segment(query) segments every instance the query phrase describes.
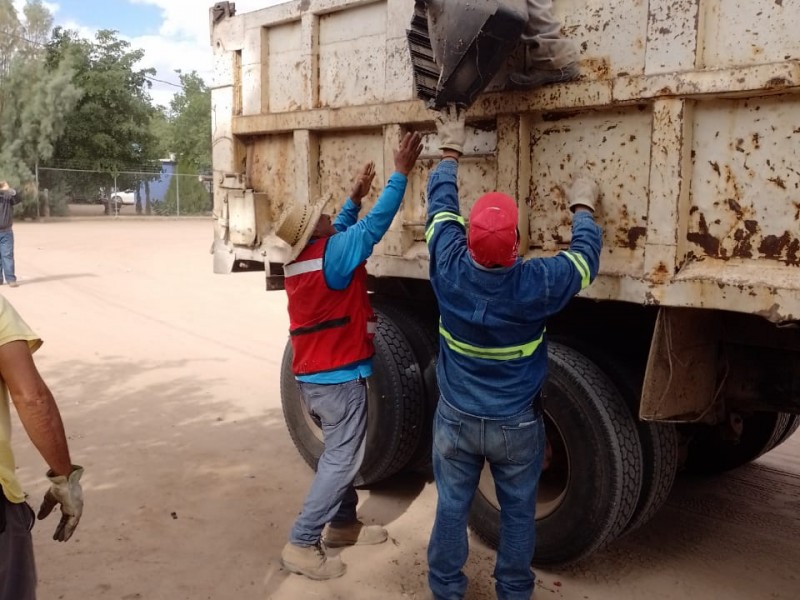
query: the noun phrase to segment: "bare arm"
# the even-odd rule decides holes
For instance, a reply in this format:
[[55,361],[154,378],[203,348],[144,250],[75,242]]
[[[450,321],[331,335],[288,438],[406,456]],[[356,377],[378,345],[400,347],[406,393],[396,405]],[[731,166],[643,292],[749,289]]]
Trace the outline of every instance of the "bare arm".
[[14,341],[0,346],[0,374],[7,384],[10,394],[21,421],[29,437],[55,475],[69,476],[71,469],[71,461],[62,419],[54,398],[36,367],[27,343],[23,341]]

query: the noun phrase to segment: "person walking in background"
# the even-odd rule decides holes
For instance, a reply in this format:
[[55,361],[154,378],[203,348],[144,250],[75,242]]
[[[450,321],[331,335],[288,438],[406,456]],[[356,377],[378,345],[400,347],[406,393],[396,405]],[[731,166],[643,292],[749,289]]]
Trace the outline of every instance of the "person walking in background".
[[[319,581],[344,575],[346,567],[339,557],[327,556],[325,547],[383,543],[389,537],[384,527],[364,525],[356,516],[358,498],[353,482],[363,460],[367,413],[366,378],[372,374],[373,340],[376,322],[368,296],[365,262],[388,229],[402,202],[409,174],[423,149],[419,133],[406,133],[394,155],[395,170],[375,205],[363,219],[357,220],[362,199],[368,192],[375,174],[374,163],[367,163],[357,178],[350,195],[336,221],[332,223],[329,215],[321,214],[323,203],[314,205],[296,204],[289,209],[277,227],[276,234],[292,248],[284,268],[293,355],[292,369],[308,412],[321,422],[325,446],[310,490],[281,555],[282,564],[290,571]],[[323,546],[320,541],[327,523]]]
[[5,281],[11,287],[18,287],[15,273],[14,254],[13,215],[13,206],[19,203],[21,200],[14,189],[9,187],[7,181],[0,181],[0,286],[5,278]]
[[578,49],[574,42],[562,36],[560,23],[553,15],[553,0],[527,0],[527,24],[521,38],[523,44],[529,48],[528,54],[531,61],[527,70],[511,74],[509,78],[510,86],[516,89],[532,90],[548,84],[572,81],[578,78],[579,72],[577,65]]
[[439,305],[440,350],[437,373],[440,395],[433,426],[433,467],[438,496],[436,514],[428,548],[429,586],[436,600],[461,600],[466,593],[467,579],[462,570],[468,555],[467,520],[485,461],[490,465],[500,506],[500,536],[495,571],[497,597],[501,600],[530,600],[535,581],[531,568],[535,543],[535,506],[546,443],[540,396],[547,372],[546,320],[563,309],[574,295],[589,285],[598,272],[602,232],[592,216],[599,194],[597,183],[584,176],[576,177],[566,193],[573,215],[571,248],[552,257],[524,260],[519,257],[518,206],[513,199],[497,191],[483,195],[471,209],[468,234],[459,207],[457,171],[466,136],[464,114],[451,105],[436,118],[442,159],[429,177],[426,239],[430,255],[430,280]]
[[38,519],[46,518],[56,505],[60,505],[62,516],[53,537],[56,541],[66,541],[71,537],[81,518],[83,509],[83,493],[79,482],[84,468],[72,464],[61,416],[52,394],[36,367],[31,354],[43,344],[5,298],[0,295],[0,489],[0,600],[34,600],[36,595],[36,573],[31,532],[34,522],[32,510],[25,500],[25,496],[15,475],[15,463],[11,445],[11,428],[9,402],[9,393],[24,428],[34,445],[50,468],[46,475],[51,483],[38,512]]

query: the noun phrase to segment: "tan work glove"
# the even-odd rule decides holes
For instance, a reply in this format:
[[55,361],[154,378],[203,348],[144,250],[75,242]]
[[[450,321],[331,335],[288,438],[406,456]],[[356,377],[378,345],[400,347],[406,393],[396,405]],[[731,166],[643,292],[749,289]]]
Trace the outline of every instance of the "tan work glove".
[[566,191],[566,197],[571,211],[574,213],[577,207],[585,207],[594,212],[599,199],[599,187],[595,180],[585,173],[580,173],[573,178],[573,181]]
[[465,120],[465,111],[450,103],[446,108],[439,112],[435,119],[436,123],[439,140],[439,148],[453,150],[463,154],[463,150],[466,139]]
[[48,471],[47,476],[52,485],[46,493],[37,515],[40,520],[46,518],[57,504],[61,505],[62,516],[54,534],[53,539],[57,541],[67,541],[72,535],[80,520],[83,509],[83,493],[79,481],[83,473],[83,467],[74,465],[69,476],[55,476],[52,470]]

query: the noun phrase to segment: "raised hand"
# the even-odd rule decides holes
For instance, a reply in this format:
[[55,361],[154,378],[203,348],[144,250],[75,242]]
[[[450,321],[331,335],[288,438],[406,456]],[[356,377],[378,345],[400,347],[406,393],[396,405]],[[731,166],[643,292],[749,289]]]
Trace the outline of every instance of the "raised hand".
[[401,141],[398,148],[394,153],[395,170],[400,173],[407,176],[413,168],[423,148],[421,135],[417,132],[409,132],[404,135]]
[[357,206],[361,206],[361,201],[369,192],[373,180],[375,176],[375,162],[371,161],[365,163],[361,170],[357,175],[350,193],[350,198]]

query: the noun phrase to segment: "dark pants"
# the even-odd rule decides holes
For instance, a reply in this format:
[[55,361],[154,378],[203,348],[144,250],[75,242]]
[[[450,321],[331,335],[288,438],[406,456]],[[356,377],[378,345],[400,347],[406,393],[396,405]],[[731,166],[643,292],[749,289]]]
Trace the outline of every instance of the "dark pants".
[[3,515],[0,519],[0,550],[0,600],[36,600],[36,583],[37,579],[35,565],[31,532],[34,522],[34,514],[28,503],[14,504],[7,501],[0,489],[0,511]]

